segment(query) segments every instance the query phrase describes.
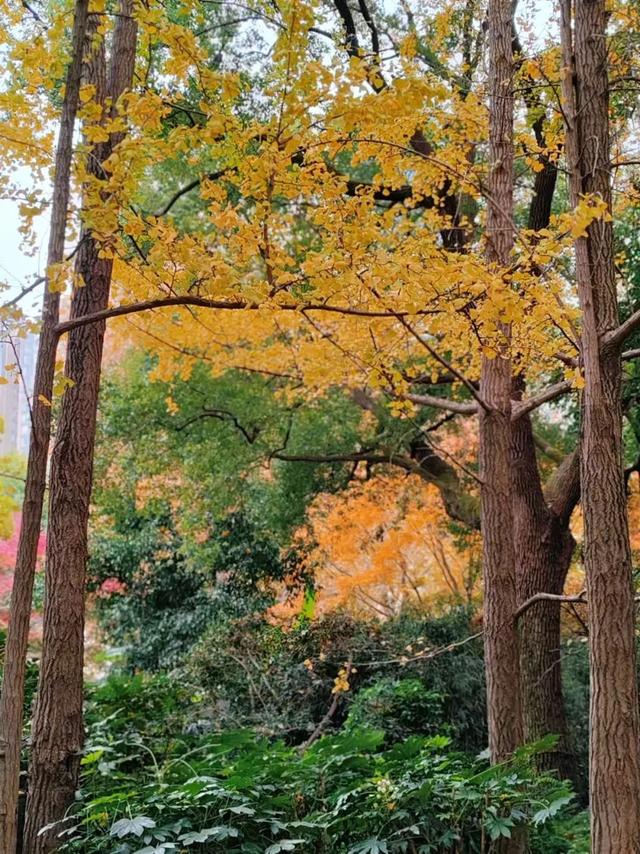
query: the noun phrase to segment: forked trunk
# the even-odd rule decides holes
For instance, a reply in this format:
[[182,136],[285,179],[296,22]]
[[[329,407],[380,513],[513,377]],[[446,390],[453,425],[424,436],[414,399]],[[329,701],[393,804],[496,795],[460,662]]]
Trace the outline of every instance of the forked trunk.
[[[73,383],[63,396],[51,467],[46,587],[43,633],[43,650],[37,701],[33,724],[25,845],[30,854],[39,854],[57,848],[59,828],[40,834],[42,828],[63,818],[77,788],[80,757],[83,744],[83,679],[85,584],[87,553],[87,530],[92,481],[96,421],[105,321],[73,329],[68,338],[65,374]],[[109,82],[105,87],[104,49],[101,43],[93,58],[93,75],[98,94],[108,93],[114,105],[122,92],[131,85],[135,55],[136,27],[128,0],[124,0],[114,34]],[[77,256],[76,273],[85,285],[74,290],[70,317],[75,318],[102,310],[108,306],[112,269],[112,259],[100,258],[100,245],[86,232]],[[112,137],[90,160],[99,176],[116,140]]]

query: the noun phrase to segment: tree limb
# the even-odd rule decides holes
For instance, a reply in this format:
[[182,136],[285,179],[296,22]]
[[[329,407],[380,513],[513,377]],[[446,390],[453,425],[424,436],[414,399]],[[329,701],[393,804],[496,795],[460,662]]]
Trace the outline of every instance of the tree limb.
[[[58,336],[80,327],[118,317],[149,310],[168,307],[191,306],[223,310],[257,310],[265,307],[258,304],[239,299],[235,300],[219,300],[191,295],[182,295],[173,297],[165,297],[111,307],[104,310],[62,322],[57,325],[56,332]],[[273,311],[322,311],[352,316],[396,319],[406,313],[400,312],[378,311],[338,306],[320,303],[305,304],[289,303],[268,305]]]
[[408,394],[403,398],[417,404],[440,409],[457,414],[464,415],[473,415],[477,414],[478,408],[475,403],[465,403],[438,397],[433,395],[421,394]]
[[572,384],[568,381],[563,381],[548,387],[537,394],[514,404],[511,417],[513,421],[534,410],[545,403],[552,401],[572,390]]
[[584,590],[576,595],[561,595],[541,592],[535,594],[525,601],[516,611],[514,615],[514,621],[517,621],[529,608],[538,603],[544,601],[549,601],[563,603],[586,603],[586,591]]
[[640,309],[633,313],[621,324],[615,329],[605,334],[602,339],[601,343],[604,348],[612,348],[621,347],[625,340],[640,328]]
[[176,428],[178,431],[182,431],[192,424],[200,420],[207,418],[213,418],[225,422],[231,423],[243,436],[248,444],[253,444],[256,440],[260,432],[260,427],[256,426],[249,428],[245,428],[234,413],[227,410],[214,408],[203,407],[201,412],[187,420]]

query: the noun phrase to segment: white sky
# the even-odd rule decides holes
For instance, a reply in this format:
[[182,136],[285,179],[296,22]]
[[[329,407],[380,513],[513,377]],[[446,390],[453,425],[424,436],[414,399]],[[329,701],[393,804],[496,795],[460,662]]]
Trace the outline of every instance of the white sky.
[[[46,263],[47,233],[47,225],[43,216],[38,223],[38,242],[36,253],[32,256],[26,255],[21,249],[21,236],[19,232],[20,220],[17,202],[0,199],[0,281],[9,285],[10,291],[0,297],[0,301],[4,301],[8,294],[12,297],[33,280],[34,276],[42,275]],[[533,33],[542,41],[549,34],[554,3],[550,0],[528,0],[528,2],[520,2],[524,20],[533,20]],[[22,309],[31,313],[32,308],[37,314],[40,300],[40,293],[38,289],[24,300]],[[25,171],[25,180],[29,176]],[[16,178],[20,179],[19,172]]]
[[[9,285],[10,291],[4,291],[0,299],[0,303],[8,296],[14,296],[28,284],[33,281],[33,277],[43,273],[46,262],[46,245],[48,234],[47,223],[41,217],[38,223],[38,242],[36,253],[32,256],[24,253],[21,248],[22,237],[19,232],[20,222],[18,203],[10,200],[0,199],[0,281]],[[25,299],[23,308],[28,309],[31,304],[30,296]],[[39,302],[37,295],[34,301]]]

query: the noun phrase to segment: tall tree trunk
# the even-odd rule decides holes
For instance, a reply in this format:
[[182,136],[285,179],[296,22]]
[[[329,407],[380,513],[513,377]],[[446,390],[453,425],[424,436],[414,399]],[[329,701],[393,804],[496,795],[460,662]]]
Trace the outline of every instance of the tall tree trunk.
[[[516,607],[515,565],[511,468],[511,397],[512,375],[509,347],[510,329],[503,327],[504,345],[494,358],[483,356],[481,368],[480,395],[488,408],[480,410],[480,430],[481,510],[483,545],[485,664],[487,677],[489,744],[492,761],[499,762],[507,758],[522,741],[522,724],[518,638],[513,618]],[[490,164],[487,225],[487,261],[497,269],[508,267],[513,244],[513,97],[512,0],[490,0],[488,12],[490,110],[489,148]]]
[[[65,372],[73,384],[63,396],[51,467],[46,587],[43,635],[43,651],[36,708],[34,716],[25,838],[27,850],[32,854],[49,851],[57,846],[56,829],[38,836],[41,827],[62,819],[73,799],[78,780],[79,763],[83,742],[83,675],[85,584],[87,553],[87,530],[92,481],[96,419],[105,324],[101,322],[77,328],[69,334]],[[104,48],[101,43],[93,60],[95,82],[98,91],[109,95],[114,105],[123,91],[131,85],[135,57],[136,29],[129,0],[123,0],[114,35],[108,85],[104,85]],[[76,274],[85,285],[74,290],[70,317],[75,318],[105,309],[108,304],[113,260],[100,257],[100,245],[86,232],[77,256]],[[117,140],[112,137],[90,159],[96,174],[100,175],[105,161]]]
[[[512,424],[514,526],[517,593],[520,604],[539,592],[558,594],[563,592],[575,544],[569,528],[571,514],[579,498],[579,454],[575,452],[560,466],[543,492],[530,416],[524,415]],[[520,658],[525,741],[532,742],[553,733],[559,737],[555,750],[537,756],[538,767],[545,770],[556,769],[561,777],[575,780],[576,770],[575,758],[568,734],[562,683],[561,652],[561,606],[559,602],[545,601],[526,611],[520,618]],[[544,151],[547,147],[544,107],[533,86],[524,96],[527,106],[536,117],[533,124],[536,141],[543,152],[538,159],[542,169],[536,172],[527,225],[530,230],[537,232],[549,226],[552,204],[557,182],[557,164]],[[515,398],[521,397],[525,390],[524,378],[518,377],[514,384]],[[517,53],[523,54],[518,42]]]
[[[591,686],[590,723],[590,783],[592,846],[597,854],[640,853],[640,728],[635,647],[635,619],[622,452],[621,365],[619,349],[601,347],[602,336],[619,326],[615,276],[612,222],[600,217],[589,226],[586,237],[576,240],[576,275],[582,315],[582,355],[585,383],[583,405],[581,469],[582,501],[585,528],[584,555],[589,606]],[[567,127],[566,143],[572,205],[577,205],[582,194],[593,194],[603,199],[611,210],[608,65],[606,29],[608,19],[605,0],[579,0],[575,7],[575,37],[572,42],[570,1],[564,0],[562,27],[564,64],[572,73],[565,76],[563,96]]]
[[[59,317],[59,292],[50,290],[48,279],[45,286],[39,344],[31,409],[32,423],[21,524],[11,600],[5,652],[3,686],[0,701],[0,852],[11,854],[16,850],[16,825],[23,716],[25,671],[38,543],[40,534],[51,427],[51,402],[57,345],[56,327]],[[77,0],[75,6],[70,59],[67,71],[55,160],[50,229],[47,257],[47,277],[51,266],[63,262],[69,197],[70,173],[73,148],[73,137],[82,69],[82,56],[89,0]]]
[[[563,591],[575,544],[568,523],[574,504],[569,498],[568,512],[559,515],[549,506],[541,486],[530,419],[527,414],[513,422],[513,453],[514,529],[516,548],[516,573],[518,600],[520,604],[539,592],[559,594]],[[568,736],[562,688],[561,656],[560,605],[556,602],[539,602],[520,617],[522,698],[526,741],[536,741],[549,734],[559,735],[556,749],[539,756],[539,766],[545,769],[554,768],[564,777],[575,778],[575,762]],[[577,485],[578,462],[575,454],[569,475]],[[576,501],[580,490],[573,489]],[[567,483],[564,489],[571,489],[571,483]]]

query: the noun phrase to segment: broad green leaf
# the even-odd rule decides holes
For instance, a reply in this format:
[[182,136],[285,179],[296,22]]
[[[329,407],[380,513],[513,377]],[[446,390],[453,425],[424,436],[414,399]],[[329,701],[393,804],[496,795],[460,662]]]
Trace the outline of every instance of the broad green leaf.
[[388,854],[389,851],[387,841],[372,837],[354,845],[350,848],[348,854]]
[[129,819],[121,819],[113,824],[110,830],[110,835],[118,838],[122,838],[128,835],[133,835],[141,837],[145,829],[156,827],[156,822],[148,816],[140,815]]

